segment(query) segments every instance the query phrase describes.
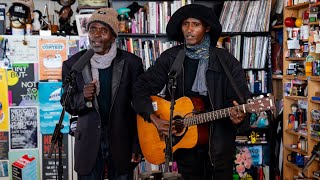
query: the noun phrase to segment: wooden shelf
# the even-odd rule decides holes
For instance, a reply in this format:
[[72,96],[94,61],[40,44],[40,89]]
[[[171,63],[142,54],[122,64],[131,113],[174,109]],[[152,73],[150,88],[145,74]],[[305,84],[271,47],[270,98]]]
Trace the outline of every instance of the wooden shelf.
[[308,80],[308,77],[306,76],[301,76],[289,75],[285,75],[284,74],[283,79],[288,79],[292,80],[293,79],[304,80]]
[[286,61],[305,61],[306,58],[300,58],[288,57],[290,58],[285,58]]
[[310,22],[307,24],[312,25],[319,25],[319,21],[315,21],[317,22]]
[[320,142],[320,138],[315,138],[311,137],[310,139],[317,142]]
[[301,96],[285,96],[286,99],[295,100],[307,100],[307,97]]
[[289,10],[297,10],[309,7],[309,3],[298,3],[300,4],[289,6],[284,7]]
[[290,129],[286,129],[285,132],[293,135],[300,136],[307,138],[307,135],[304,135],[295,131]]
[[287,150],[299,153],[303,155],[307,155],[307,152],[303,151],[301,151],[301,150],[297,148],[292,148],[287,146],[287,145],[283,146],[286,148],[284,149],[288,149]]
[[272,77],[273,79],[277,79],[282,80],[283,76],[284,75],[277,75],[273,74]]
[[316,104],[320,104],[320,101],[315,100],[311,100],[309,101]]
[[297,165],[293,163],[288,162],[284,164],[286,165],[286,166],[290,168],[295,169],[297,171],[302,171],[302,168],[298,167]]
[[320,82],[320,76],[310,76],[310,80],[312,81],[316,81]]

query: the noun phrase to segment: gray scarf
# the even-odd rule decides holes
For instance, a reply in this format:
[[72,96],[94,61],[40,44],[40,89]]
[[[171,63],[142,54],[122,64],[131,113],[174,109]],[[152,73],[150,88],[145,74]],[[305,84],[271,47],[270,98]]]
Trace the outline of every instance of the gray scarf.
[[196,45],[187,45],[186,43],[186,54],[189,58],[194,59],[199,59],[199,61],[196,76],[194,82],[193,81],[192,91],[197,92],[201,95],[207,96],[207,89],[205,75],[208,66],[209,60],[209,56],[210,38],[210,34],[206,33],[201,43]]
[[98,97],[100,89],[99,73],[99,69],[104,69],[110,67],[111,64],[117,53],[117,49],[116,42],[114,42],[111,46],[109,52],[103,55],[100,55],[96,53],[93,55],[90,61],[93,80],[95,80],[97,81],[96,86],[96,94]]

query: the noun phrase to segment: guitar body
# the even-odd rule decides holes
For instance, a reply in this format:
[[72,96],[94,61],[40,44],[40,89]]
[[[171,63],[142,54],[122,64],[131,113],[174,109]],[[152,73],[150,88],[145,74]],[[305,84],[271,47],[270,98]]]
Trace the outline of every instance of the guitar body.
[[[173,136],[172,145],[173,146],[172,151],[174,152],[180,148],[191,148],[198,144],[204,144],[208,143],[209,134],[208,123],[212,121],[230,116],[232,108],[247,113],[257,113],[275,109],[274,103],[275,101],[273,96],[250,100],[249,104],[244,104],[227,108],[217,110],[209,112],[204,112],[204,103],[199,99],[195,98],[182,97],[175,101],[173,119],[182,119],[184,126],[187,127],[187,131],[185,131],[179,136]],[[144,156],[146,160],[153,164],[162,164],[165,160],[165,137],[159,133],[154,124],[146,121],[140,116],[138,114],[137,121],[138,133],[140,145]],[[155,115],[162,119],[166,120],[170,120],[170,102],[156,96],[151,96]],[[200,114],[193,114],[194,110],[200,112]]]
[[[146,160],[153,164],[162,164],[165,160],[165,146],[166,148],[165,139],[159,133],[157,129],[154,124],[146,121],[140,116],[138,114],[137,120],[138,132],[139,140],[142,152]],[[183,136],[177,143],[173,145],[172,151],[174,152],[180,148],[190,148],[194,147],[197,143],[198,139],[198,134],[197,127],[195,124],[194,126],[190,126],[186,132]],[[187,117],[191,116],[194,109],[193,103],[190,99],[186,97],[182,97],[177,100],[174,109],[174,113],[173,117]],[[155,114],[162,119],[166,120],[170,120],[170,102],[156,96],[151,96],[152,102],[156,108]]]

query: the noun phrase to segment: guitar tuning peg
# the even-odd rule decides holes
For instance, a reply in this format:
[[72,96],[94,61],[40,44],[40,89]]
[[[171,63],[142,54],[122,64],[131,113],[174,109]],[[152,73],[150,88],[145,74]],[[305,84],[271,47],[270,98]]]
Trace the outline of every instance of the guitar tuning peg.
[[248,105],[249,103],[250,105],[253,100],[252,99],[248,99],[247,101]]
[[265,98],[264,97],[264,95],[259,95],[259,99]]
[[267,93],[267,97],[271,97],[271,93]]

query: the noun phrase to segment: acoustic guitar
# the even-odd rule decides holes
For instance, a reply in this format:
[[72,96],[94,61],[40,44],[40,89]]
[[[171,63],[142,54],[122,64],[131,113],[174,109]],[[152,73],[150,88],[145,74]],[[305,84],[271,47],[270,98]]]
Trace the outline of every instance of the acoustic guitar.
[[[198,138],[198,130],[197,125],[202,124],[230,116],[230,111],[232,108],[236,108],[244,112],[253,113],[258,113],[262,111],[272,110],[275,109],[275,104],[274,97],[271,96],[252,100],[247,104],[231,107],[210,112],[200,114],[196,115],[193,114],[194,106],[190,98],[186,97],[181,97],[175,101],[174,111],[173,115],[174,119],[182,119],[183,124],[187,127],[185,132],[180,136],[173,136],[172,145],[172,152],[174,152],[180,148],[191,148],[195,146],[200,141]],[[154,124],[146,121],[140,116],[138,114],[137,119],[137,123],[139,140],[142,152],[146,160],[153,164],[162,164],[165,160],[165,138],[158,131]],[[151,96],[153,106],[155,115],[162,119],[166,120],[170,120],[170,102],[157,96]]]

